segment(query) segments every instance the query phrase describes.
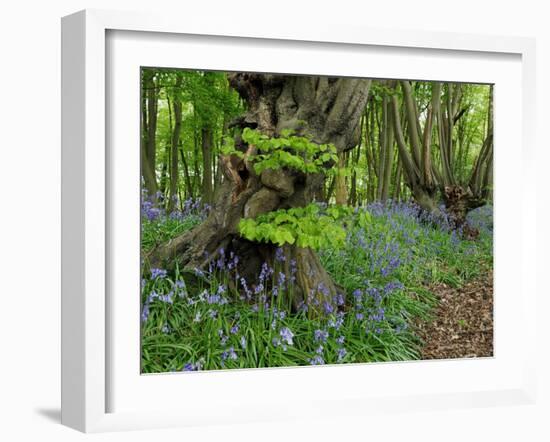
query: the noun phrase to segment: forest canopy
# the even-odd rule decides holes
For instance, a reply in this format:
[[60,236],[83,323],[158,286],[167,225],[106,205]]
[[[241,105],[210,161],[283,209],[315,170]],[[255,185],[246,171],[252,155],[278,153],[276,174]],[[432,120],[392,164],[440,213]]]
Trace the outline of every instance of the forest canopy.
[[[338,172],[325,180],[322,192],[315,196],[321,201],[361,205],[377,200],[400,200],[417,197],[423,202],[422,192],[413,188],[416,177],[431,194],[438,191],[429,189],[435,181],[439,191],[445,185],[460,184],[487,200],[491,200],[492,180],[492,144],[482,152],[485,142],[492,137],[492,86],[480,84],[448,83],[417,81],[372,80],[368,100],[360,117],[358,144],[355,148],[341,152],[337,165]],[[227,73],[160,69],[142,69],[142,176],[149,195],[160,195],[167,206],[177,197],[181,205],[188,198],[201,198],[204,203],[212,203],[214,190],[220,185],[223,175],[219,160],[226,136],[235,136],[235,119],[246,111],[247,104],[230,85]],[[442,200],[444,195],[440,191],[435,200]],[[486,164],[478,164],[482,153]]]

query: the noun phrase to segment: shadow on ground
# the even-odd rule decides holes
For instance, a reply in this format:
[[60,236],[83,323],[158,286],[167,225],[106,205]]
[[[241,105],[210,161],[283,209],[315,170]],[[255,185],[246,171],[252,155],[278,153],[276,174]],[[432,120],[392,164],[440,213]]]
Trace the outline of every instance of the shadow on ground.
[[61,423],[61,410],[58,408],[37,408],[39,409],[35,409],[36,414],[37,414],[50,421],[56,423]]

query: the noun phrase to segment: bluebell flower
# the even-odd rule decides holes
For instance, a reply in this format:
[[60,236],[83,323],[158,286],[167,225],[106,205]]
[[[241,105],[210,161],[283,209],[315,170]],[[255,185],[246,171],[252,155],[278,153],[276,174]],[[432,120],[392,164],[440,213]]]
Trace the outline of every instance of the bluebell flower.
[[151,303],[152,302],[156,299],[160,297],[159,296],[155,290],[152,290],[149,295],[147,301],[147,303]]
[[309,360],[310,365],[324,365],[325,363],[325,362],[322,356],[318,355],[315,356]]
[[328,326],[335,329],[335,330],[339,330],[342,326],[344,322],[345,313],[343,312],[337,312],[335,317],[331,317],[328,322]]
[[254,294],[257,294],[261,293],[264,289],[264,287],[263,283],[259,283],[254,289]]
[[142,322],[146,322],[149,316],[150,310],[149,303],[145,303],[143,306],[142,312],[141,315],[141,320]]
[[166,277],[167,275],[167,271],[163,269],[156,268],[152,268],[151,271],[151,279],[162,279]]
[[216,304],[220,303],[221,299],[221,296],[218,294],[213,294],[211,295],[207,295],[206,300],[208,304]]
[[161,302],[164,302],[169,304],[173,304],[173,298],[172,300],[173,292],[169,292],[168,294],[164,295],[159,295],[158,298]]
[[223,352],[221,357],[222,359],[222,361],[229,360],[236,360],[239,358],[238,357],[234,349],[234,347],[230,347],[230,348]]
[[290,329],[286,327],[282,327],[284,328],[281,328],[280,333],[281,339],[289,345],[293,345],[293,339],[294,335]]
[[275,255],[275,260],[278,262],[284,262],[286,259],[282,248],[278,247],[276,250]]
[[318,329],[314,331],[314,337],[315,341],[322,342],[326,342],[327,339],[329,335],[327,331]]
[[326,301],[324,301],[323,306],[324,313],[327,315],[333,312],[334,310],[334,308],[332,304]]

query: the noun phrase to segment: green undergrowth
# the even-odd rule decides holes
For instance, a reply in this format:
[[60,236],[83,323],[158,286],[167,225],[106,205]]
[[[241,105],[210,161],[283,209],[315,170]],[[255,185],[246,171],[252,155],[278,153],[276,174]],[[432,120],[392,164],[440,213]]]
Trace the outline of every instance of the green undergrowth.
[[[422,343],[411,325],[416,321],[428,321],[437,300],[428,287],[441,282],[457,287],[492,270],[492,208],[484,207],[472,214],[472,224],[480,230],[477,241],[466,240],[447,226],[444,221],[431,219],[412,204],[400,203],[383,205],[378,203],[347,213],[358,222],[347,223],[341,245],[325,241],[318,252],[322,263],[342,290],[340,299],[325,307],[325,314],[319,319],[309,319],[306,305],[297,312],[290,312],[287,301],[293,289],[292,275],[282,274],[284,255],[279,253],[272,268],[266,265],[255,281],[242,281],[235,271],[240,258],[220,249],[209,269],[197,270],[193,277],[153,268],[142,275],[142,373],[204,370],[413,360],[419,358]],[[145,253],[161,239],[166,240],[192,228],[202,219],[196,214],[168,218],[160,214],[142,222],[142,248]]]

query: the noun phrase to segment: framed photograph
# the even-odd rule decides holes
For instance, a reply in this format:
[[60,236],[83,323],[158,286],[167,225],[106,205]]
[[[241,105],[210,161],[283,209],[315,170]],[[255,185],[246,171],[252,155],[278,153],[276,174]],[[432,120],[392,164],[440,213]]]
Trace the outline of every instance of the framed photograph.
[[388,411],[532,403],[535,390],[533,351],[535,291],[533,272],[528,260],[535,247],[531,166],[533,156],[534,42],[530,39],[336,27],[322,31],[317,27],[215,25],[199,19],[183,25],[169,17],[93,10],[66,16],[62,23],[62,423],[86,432],[342,415],[366,415],[381,408]]

